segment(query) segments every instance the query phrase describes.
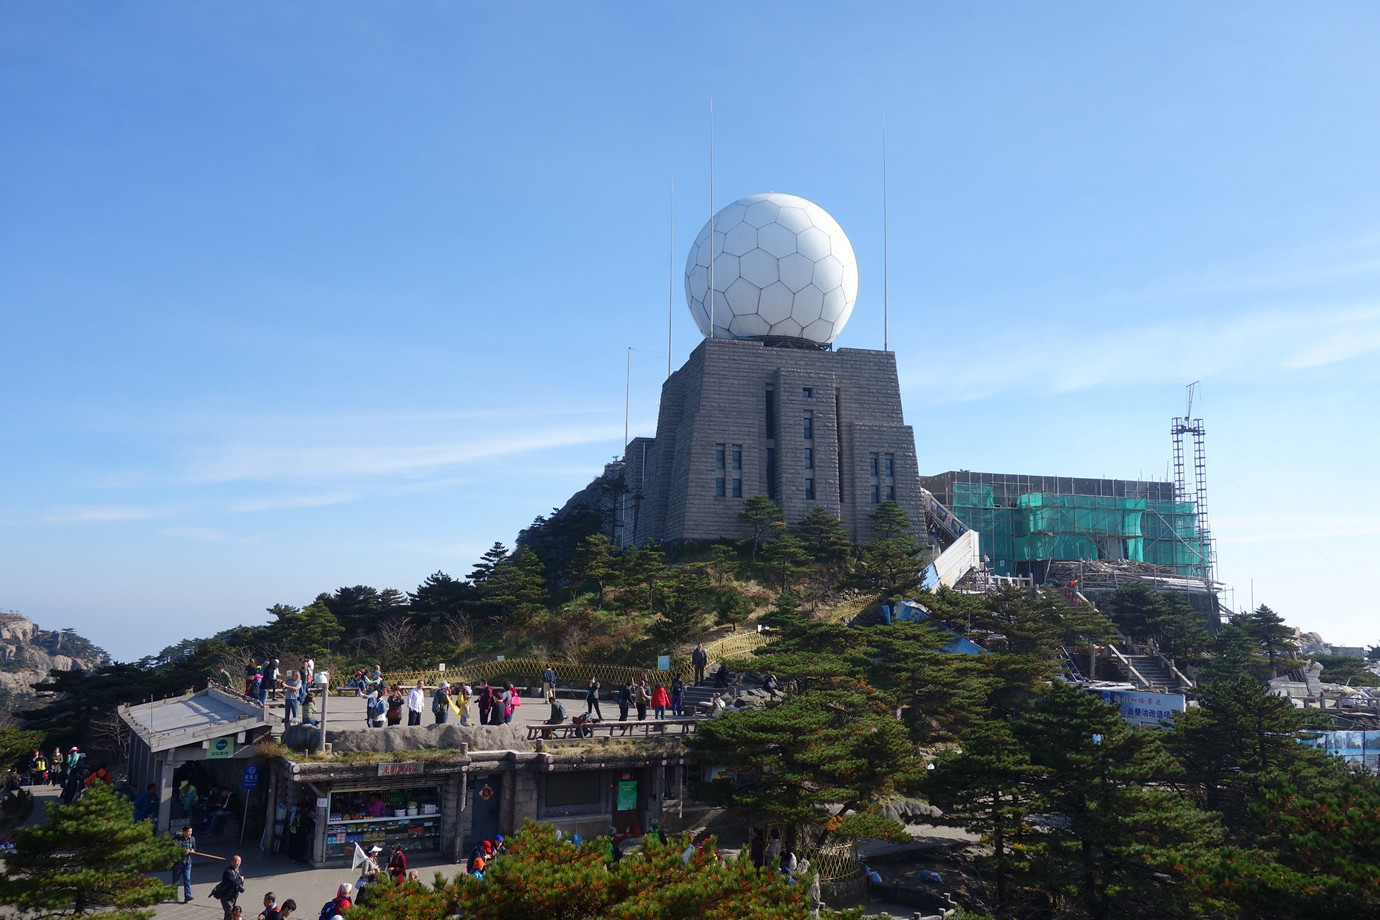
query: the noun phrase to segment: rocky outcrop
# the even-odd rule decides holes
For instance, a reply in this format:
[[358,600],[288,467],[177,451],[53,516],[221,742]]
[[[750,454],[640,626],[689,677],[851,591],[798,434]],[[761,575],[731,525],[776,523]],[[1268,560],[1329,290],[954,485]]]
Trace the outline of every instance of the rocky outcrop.
[[10,694],[23,696],[32,695],[32,685],[47,679],[50,670],[70,670],[74,668],[91,668],[101,663],[97,656],[74,656],[50,650],[48,641],[54,634],[45,632],[27,618],[17,613],[0,613],[0,690]]

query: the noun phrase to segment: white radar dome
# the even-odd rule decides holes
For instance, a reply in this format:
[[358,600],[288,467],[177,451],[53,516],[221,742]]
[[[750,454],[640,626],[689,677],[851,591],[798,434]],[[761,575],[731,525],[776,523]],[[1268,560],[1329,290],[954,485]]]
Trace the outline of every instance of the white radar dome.
[[[851,315],[857,294],[858,274],[854,252],[843,230],[827,212],[810,201],[787,194],[770,193],[744,197],[721,209],[702,229],[691,248],[684,273],[687,303],[702,333],[716,337],[740,339],[784,339],[830,346]],[[710,298],[711,276],[714,293]]]

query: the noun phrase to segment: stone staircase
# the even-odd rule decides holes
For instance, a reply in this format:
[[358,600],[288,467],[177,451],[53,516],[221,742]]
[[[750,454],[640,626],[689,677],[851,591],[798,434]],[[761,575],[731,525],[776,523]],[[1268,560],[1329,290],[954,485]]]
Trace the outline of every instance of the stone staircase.
[[1139,675],[1139,680],[1134,673],[1127,673],[1127,679],[1137,684],[1140,689],[1153,692],[1179,693],[1184,689],[1180,681],[1156,655],[1127,655],[1126,657]]
[[687,685],[684,691],[684,711],[691,714],[704,711],[708,706],[715,692],[723,692],[716,689],[711,679],[698,686]]

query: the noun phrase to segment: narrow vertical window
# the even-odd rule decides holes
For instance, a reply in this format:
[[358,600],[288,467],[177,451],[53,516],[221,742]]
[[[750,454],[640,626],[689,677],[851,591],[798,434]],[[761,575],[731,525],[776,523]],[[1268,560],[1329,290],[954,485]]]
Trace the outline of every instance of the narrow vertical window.
[[813,423],[812,417],[807,415],[803,420],[803,435],[804,439],[812,439]]
[[716,497],[725,497],[725,480],[722,476],[715,479],[715,493]]
[[732,480],[732,496],[736,498],[742,498],[742,481],[739,477]]
[[807,478],[805,481],[805,499],[810,500],[814,500],[815,498],[814,478]]
[[734,449],[731,453],[731,468],[734,470],[740,470],[742,467],[742,453],[741,449]]
[[874,484],[870,486],[870,496],[871,502],[875,504],[879,503],[880,490],[878,485]]
[[716,470],[722,470],[725,466],[725,451],[721,446],[715,450],[715,461],[714,465]]
[[805,448],[803,456],[803,464],[805,469],[813,469],[813,448]]
[[877,478],[879,470],[879,461],[877,456],[874,455],[869,458],[869,475]]
[[886,499],[889,501],[894,501],[896,497],[894,485],[888,485],[886,488]]
[[885,459],[885,474],[887,478],[895,478],[895,462],[893,456],[887,456]]

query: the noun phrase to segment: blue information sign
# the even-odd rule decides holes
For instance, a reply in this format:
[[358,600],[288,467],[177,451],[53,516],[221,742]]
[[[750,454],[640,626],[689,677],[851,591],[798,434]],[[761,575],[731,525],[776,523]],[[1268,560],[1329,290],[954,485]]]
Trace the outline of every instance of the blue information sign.
[[260,766],[251,764],[244,767],[242,782],[242,788],[246,790],[256,789],[259,783]]

